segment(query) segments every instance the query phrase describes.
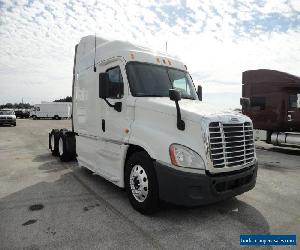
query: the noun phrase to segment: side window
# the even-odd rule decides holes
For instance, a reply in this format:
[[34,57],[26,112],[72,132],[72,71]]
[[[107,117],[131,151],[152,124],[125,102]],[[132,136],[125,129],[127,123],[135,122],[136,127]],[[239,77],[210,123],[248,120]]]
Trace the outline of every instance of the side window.
[[266,102],[266,98],[264,97],[251,97],[250,101],[251,105],[251,110],[257,110],[255,111],[265,110]]
[[112,68],[107,70],[106,72],[108,73],[109,79],[110,84],[109,89],[110,94],[111,98],[119,99],[123,97],[124,91],[124,86],[121,71],[119,66]]
[[173,83],[173,87],[183,93],[186,94],[190,95],[190,89],[188,84],[187,83],[185,78],[181,78],[181,79],[174,80]]
[[289,96],[289,108],[297,108],[298,106],[298,99],[297,94],[292,94],[290,95]]
[[184,96],[190,96],[191,94],[191,92],[190,87],[188,83],[185,75],[184,72],[177,71],[170,69],[169,72],[170,78],[172,82],[172,86],[177,90]]

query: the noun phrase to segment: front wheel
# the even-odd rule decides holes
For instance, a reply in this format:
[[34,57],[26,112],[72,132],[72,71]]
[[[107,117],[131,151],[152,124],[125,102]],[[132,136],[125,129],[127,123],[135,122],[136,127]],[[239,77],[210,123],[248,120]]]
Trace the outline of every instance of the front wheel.
[[131,204],[136,210],[143,214],[151,214],[157,211],[159,204],[158,187],[156,175],[154,167],[153,162],[147,153],[143,152],[137,152],[130,156],[126,164],[125,176],[125,180],[126,190],[128,196]]

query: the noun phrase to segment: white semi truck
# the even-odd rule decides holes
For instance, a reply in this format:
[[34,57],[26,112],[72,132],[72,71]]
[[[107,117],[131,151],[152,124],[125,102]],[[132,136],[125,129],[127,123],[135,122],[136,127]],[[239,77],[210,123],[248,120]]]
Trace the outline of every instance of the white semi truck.
[[35,104],[31,112],[30,111],[30,116],[34,119],[46,118],[59,119],[66,119],[71,117],[72,107],[72,103],[68,102],[44,102],[40,104]]
[[135,209],[145,214],[153,213],[157,210],[160,200],[186,206],[195,206],[214,202],[238,195],[250,190],[255,186],[257,173],[257,161],[253,137],[252,121],[242,114],[221,111],[202,102],[202,93],[200,85],[197,92],[185,65],[178,59],[167,54],[155,52],[145,48],[121,41],[109,41],[91,36],[83,37],[75,49],[73,76],[73,91],[72,130],[62,129],[53,129],[49,134],[49,147],[54,155],[60,156],[61,160],[66,161],[77,158],[79,165],[87,168],[118,186],[126,189],[130,202]]

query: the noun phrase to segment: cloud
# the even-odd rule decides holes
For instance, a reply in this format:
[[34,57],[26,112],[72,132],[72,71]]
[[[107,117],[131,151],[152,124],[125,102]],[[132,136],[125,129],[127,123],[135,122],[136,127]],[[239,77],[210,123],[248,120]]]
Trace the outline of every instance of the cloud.
[[[176,1],[143,1],[139,0],[115,1],[94,0],[30,1],[14,0],[16,1],[0,1],[0,103],[24,100],[34,103],[44,100],[48,101],[71,94],[72,71],[74,51],[74,47],[82,36],[96,33],[100,36],[110,39],[126,40],[159,50],[164,50],[165,41],[168,41],[168,52],[179,56],[186,64],[195,82],[203,85],[203,93],[210,99],[204,98],[209,102],[224,106],[238,106],[238,99],[241,94],[241,75],[243,70],[262,68],[268,68],[286,71],[293,74],[299,74],[300,48],[300,6],[298,0],[282,1],[276,0],[262,1],[257,0],[223,1],[196,0]],[[222,101],[227,95],[226,104]]]

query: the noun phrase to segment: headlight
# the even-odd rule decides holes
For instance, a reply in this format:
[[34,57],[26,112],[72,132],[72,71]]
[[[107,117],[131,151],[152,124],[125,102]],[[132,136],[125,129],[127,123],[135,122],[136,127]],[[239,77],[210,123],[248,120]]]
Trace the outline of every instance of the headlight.
[[205,169],[205,165],[203,159],[194,151],[184,146],[177,144],[173,144],[169,146],[169,151],[171,162],[174,166],[190,168],[199,169]]

